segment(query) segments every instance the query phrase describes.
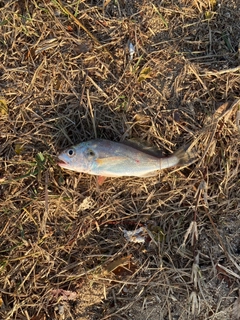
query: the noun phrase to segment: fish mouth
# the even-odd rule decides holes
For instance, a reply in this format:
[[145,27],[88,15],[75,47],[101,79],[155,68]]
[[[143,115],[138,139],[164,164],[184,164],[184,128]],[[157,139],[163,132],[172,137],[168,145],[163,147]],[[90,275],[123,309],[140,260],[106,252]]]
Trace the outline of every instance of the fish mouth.
[[63,160],[59,158],[58,157],[58,161],[57,164],[61,167],[68,165],[66,164],[68,163]]

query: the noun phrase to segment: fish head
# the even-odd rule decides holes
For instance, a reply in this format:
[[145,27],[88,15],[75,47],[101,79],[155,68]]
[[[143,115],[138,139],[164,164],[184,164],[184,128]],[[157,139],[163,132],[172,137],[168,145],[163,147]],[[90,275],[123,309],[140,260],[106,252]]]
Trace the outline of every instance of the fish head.
[[92,145],[86,142],[87,143],[80,143],[79,145],[70,147],[71,148],[66,149],[61,153],[58,156],[58,165],[63,168],[74,171],[79,172],[91,173],[92,169],[94,166],[98,157],[97,151],[96,151]]

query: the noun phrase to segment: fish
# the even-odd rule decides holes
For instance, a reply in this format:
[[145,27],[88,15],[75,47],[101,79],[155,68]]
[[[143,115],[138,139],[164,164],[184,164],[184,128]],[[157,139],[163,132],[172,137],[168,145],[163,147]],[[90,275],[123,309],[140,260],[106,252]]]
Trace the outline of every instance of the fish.
[[106,177],[122,177],[126,176],[141,177],[148,177],[157,175],[160,170],[177,166],[185,166],[190,164],[195,160],[192,152],[188,151],[189,147],[186,146],[179,149],[174,153],[167,157],[161,157],[155,156],[136,147],[126,144],[103,139],[95,139],[80,143],[65,150],[58,155],[58,165],[62,168],[77,172]]

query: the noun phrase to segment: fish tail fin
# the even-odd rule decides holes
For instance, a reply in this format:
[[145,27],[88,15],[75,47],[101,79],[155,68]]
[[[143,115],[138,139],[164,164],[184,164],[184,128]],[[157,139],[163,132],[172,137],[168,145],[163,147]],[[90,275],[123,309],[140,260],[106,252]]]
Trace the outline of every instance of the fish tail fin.
[[180,148],[173,154],[178,160],[177,166],[184,166],[189,165],[196,161],[197,159],[197,154],[195,150],[192,150],[191,145],[192,144],[187,144]]

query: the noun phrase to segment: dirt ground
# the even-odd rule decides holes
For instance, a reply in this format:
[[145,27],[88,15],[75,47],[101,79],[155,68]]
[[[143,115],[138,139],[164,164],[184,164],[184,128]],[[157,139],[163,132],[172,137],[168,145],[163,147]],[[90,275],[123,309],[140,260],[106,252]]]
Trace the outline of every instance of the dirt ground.
[[[138,0],[63,0],[0,0],[0,259],[0,319],[35,320],[96,320],[100,319],[171,320],[197,319],[202,320],[240,320],[240,54],[240,1],[226,0]],[[157,176],[148,178],[108,178],[100,187],[95,176],[61,169],[56,163],[56,155],[66,147],[95,138],[103,138],[115,141],[135,139],[160,150],[163,156],[169,155],[188,142],[196,152],[197,160],[189,166],[162,170]],[[143,230],[140,240],[126,238],[123,232],[139,230]]]

